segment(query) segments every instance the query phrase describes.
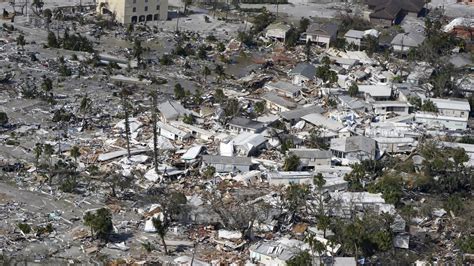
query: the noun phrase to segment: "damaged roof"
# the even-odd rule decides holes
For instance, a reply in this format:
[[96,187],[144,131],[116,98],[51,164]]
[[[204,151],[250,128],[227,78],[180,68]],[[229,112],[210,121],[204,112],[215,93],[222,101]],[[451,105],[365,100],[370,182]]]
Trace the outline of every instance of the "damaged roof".
[[376,147],[376,141],[370,138],[363,136],[351,136],[353,137],[331,139],[331,150],[341,151],[346,153],[362,151],[365,152],[369,155],[375,155]]

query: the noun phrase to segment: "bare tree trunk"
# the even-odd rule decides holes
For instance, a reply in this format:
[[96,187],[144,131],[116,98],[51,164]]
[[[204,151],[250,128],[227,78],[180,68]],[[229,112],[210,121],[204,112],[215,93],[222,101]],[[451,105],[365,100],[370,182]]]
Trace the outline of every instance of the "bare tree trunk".
[[165,241],[164,236],[160,236],[162,241],[162,244],[164,248],[165,254],[168,254],[167,246]]
[[180,13],[179,8],[178,6],[177,13],[177,21],[176,28],[176,32],[179,32],[179,21]]
[[128,158],[132,157],[131,156],[130,147],[130,132],[129,115],[128,104],[126,100],[126,97],[123,93],[122,95],[122,103],[124,111],[125,119],[125,123],[124,121],[125,127],[126,145]]
[[195,256],[197,245],[197,243],[194,243],[193,254],[192,253],[192,258],[190,266],[192,266],[194,262]]
[[152,96],[152,109],[153,107],[152,113],[153,133],[153,147],[154,163],[155,173],[158,174],[158,150],[157,143],[158,139],[157,132],[157,95],[156,91],[153,91]]

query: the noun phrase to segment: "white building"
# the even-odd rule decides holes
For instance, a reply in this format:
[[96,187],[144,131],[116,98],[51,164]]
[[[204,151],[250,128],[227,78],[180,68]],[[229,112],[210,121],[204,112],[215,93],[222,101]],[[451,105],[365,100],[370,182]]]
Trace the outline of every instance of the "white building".
[[294,98],[299,96],[301,91],[300,92],[301,88],[297,86],[287,82],[282,81],[279,81],[275,82],[270,82],[265,85],[265,88],[270,91],[274,91],[278,94],[282,96],[290,98]]
[[302,86],[315,79],[316,75],[316,67],[313,65],[309,63],[299,63],[299,64],[295,66],[295,68],[290,71],[288,75],[292,78],[292,83],[295,85]]
[[304,34],[302,38],[303,39],[307,42],[311,42],[315,43],[319,45],[321,44],[325,46],[327,50],[328,49],[331,42],[335,41],[337,36],[338,29],[338,25],[331,23],[327,23],[329,24],[311,24],[308,28],[306,32]]
[[168,16],[168,0],[97,0],[97,12],[101,14],[115,14],[116,19],[119,23],[126,24],[155,21],[162,20],[167,20]]
[[285,42],[286,37],[291,28],[289,25],[281,22],[277,22],[279,23],[274,23],[269,25],[266,29],[266,33],[265,36],[266,38],[275,39],[280,41]]
[[363,95],[369,96],[375,100],[381,101],[384,100],[389,100],[392,95],[392,89],[390,86],[384,85],[359,85],[358,84],[359,92],[365,94]]
[[442,99],[436,98],[429,98],[437,107],[438,111],[437,113],[427,112],[419,112],[415,114],[415,121],[424,124],[430,128],[443,127],[452,130],[465,130],[467,127],[469,117],[470,107],[470,103],[466,100]]
[[423,35],[419,33],[399,33],[399,34],[395,36],[393,40],[391,41],[391,45],[394,51],[397,52],[407,52],[411,49],[419,47],[424,41],[426,37]]
[[409,103],[400,101],[378,101],[374,103],[373,102],[373,106],[375,114],[380,115],[384,115],[390,113],[394,113],[400,115],[408,115],[410,110],[411,105]]
[[278,266],[285,266],[288,264],[286,262],[290,260],[299,254],[303,250],[310,249],[303,241],[295,240],[283,239],[287,241],[260,242],[253,244],[249,249],[250,255],[250,259],[259,265]]
[[295,148],[290,148],[288,152],[297,156],[300,158],[301,164],[304,168],[314,169],[316,166],[321,165],[331,165],[332,152],[331,154],[331,152],[327,150],[311,149],[303,148],[299,149]]
[[163,123],[159,121],[157,123],[158,131],[159,135],[167,138],[173,140],[177,140],[182,141],[189,138],[191,134],[185,131],[172,126],[168,124]]
[[354,30],[353,31],[352,29],[347,32],[346,33],[344,36],[345,39],[347,44],[353,44],[357,46],[360,46],[361,44],[361,40],[363,39],[364,35],[364,31]]

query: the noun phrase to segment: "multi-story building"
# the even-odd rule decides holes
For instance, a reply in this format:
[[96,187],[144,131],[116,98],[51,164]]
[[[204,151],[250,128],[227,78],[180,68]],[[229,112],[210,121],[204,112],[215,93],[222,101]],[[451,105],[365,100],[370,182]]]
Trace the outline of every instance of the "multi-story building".
[[133,23],[154,21],[163,20],[167,20],[168,10],[168,0],[97,0],[97,10],[100,14],[104,14],[109,12],[115,14],[117,21],[123,24],[128,24]]

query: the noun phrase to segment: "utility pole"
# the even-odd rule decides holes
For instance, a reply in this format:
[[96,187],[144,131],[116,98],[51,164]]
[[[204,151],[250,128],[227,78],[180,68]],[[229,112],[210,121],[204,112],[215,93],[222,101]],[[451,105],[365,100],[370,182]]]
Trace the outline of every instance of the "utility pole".
[[179,19],[180,15],[179,6],[177,9],[177,21],[176,28],[176,32],[179,32]]
[[276,16],[278,19],[279,7],[279,0],[276,0]]
[[26,11],[27,21],[29,24],[29,20],[28,7],[28,0],[26,0]]

